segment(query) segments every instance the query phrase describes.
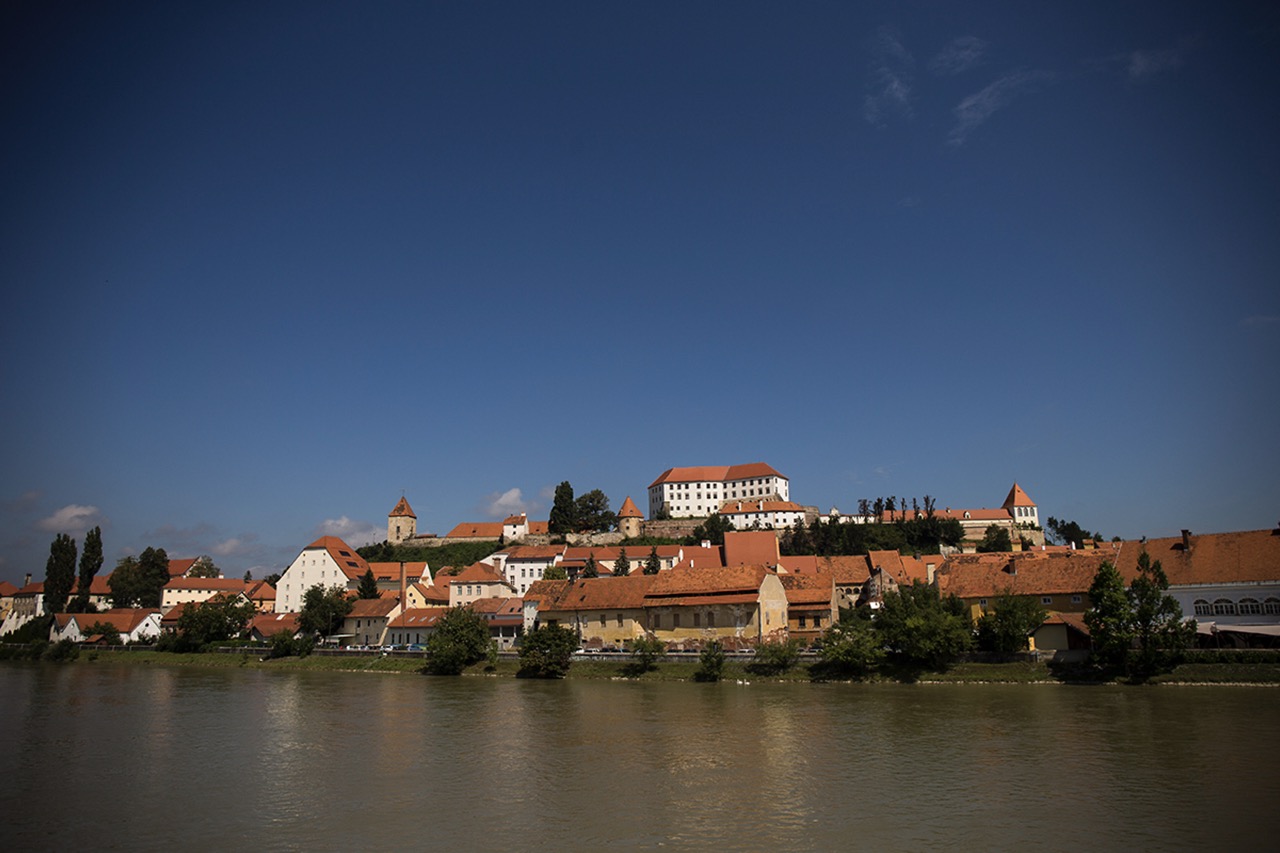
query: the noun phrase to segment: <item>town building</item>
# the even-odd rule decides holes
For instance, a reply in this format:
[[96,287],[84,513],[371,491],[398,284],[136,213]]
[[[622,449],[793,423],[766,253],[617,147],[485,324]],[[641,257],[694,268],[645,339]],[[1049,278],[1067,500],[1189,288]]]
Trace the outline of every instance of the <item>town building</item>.
[[630,496],[627,496],[617,513],[618,523],[618,530],[624,538],[636,538],[641,537],[644,519],[643,515]]
[[406,498],[402,496],[388,516],[387,536],[386,541],[391,544],[400,544],[415,537],[417,532],[416,528],[417,518]]
[[337,586],[345,589],[356,590],[361,577],[369,570],[369,565],[359,554],[339,537],[324,536],[305,547],[285,571],[277,583],[276,612],[300,612],[306,591],[316,585],[326,588]]
[[791,501],[771,500],[730,500],[722,504],[719,509],[719,514],[731,522],[736,530],[764,529],[779,530],[792,528],[798,523],[805,523],[807,516],[805,508]]
[[751,463],[742,465],[669,468],[657,477],[648,488],[649,518],[658,518],[664,515],[674,518],[711,516],[727,501],[741,499],[790,501],[789,480],[766,463]]

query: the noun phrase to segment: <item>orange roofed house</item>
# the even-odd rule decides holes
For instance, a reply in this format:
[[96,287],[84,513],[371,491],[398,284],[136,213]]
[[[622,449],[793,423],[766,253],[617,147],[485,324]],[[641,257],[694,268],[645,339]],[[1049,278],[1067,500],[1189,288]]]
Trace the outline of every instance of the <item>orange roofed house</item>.
[[728,466],[709,466],[670,468],[658,476],[648,488],[649,518],[659,517],[664,510],[673,518],[690,517],[704,517],[716,513],[725,502],[732,500],[750,500],[789,501],[789,480],[770,466],[762,462]]
[[369,564],[339,537],[324,536],[305,547],[285,571],[277,583],[275,612],[301,612],[303,596],[310,587],[317,585],[327,588],[337,586],[354,591],[358,586],[360,578],[370,569]]

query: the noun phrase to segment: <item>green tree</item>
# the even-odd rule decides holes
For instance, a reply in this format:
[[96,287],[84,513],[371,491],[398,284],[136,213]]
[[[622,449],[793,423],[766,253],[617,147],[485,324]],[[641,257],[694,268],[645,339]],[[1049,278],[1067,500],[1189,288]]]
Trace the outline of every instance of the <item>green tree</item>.
[[578,637],[573,630],[556,625],[543,625],[525,634],[521,639],[519,651],[520,668],[516,676],[530,678],[563,678],[569,671],[573,655],[578,647]]
[[656,638],[644,637],[639,637],[628,642],[628,650],[633,662],[630,670],[636,674],[640,674],[652,670],[660,660],[666,656],[667,649],[665,642]]
[[818,678],[844,677],[862,677],[870,673],[884,661],[885,653],[881,636],[873,629],[871,621],[857,614],[850,614],[830,626],[824,633],[819,646],[819,660],[810,670]]
[[1028,648],[1028,637],[1043,623],[1047,613],[1037,601],[1030,597],[1003,594],[996,599],[993,609],[978,620],[977,629],[977,644],[980,649],[1004,655],[1013,655]]
[[75,581],[76,563],[76,541],[66,534],[59,533],[50,545],[50,553],[46,566],[46,577],[44,587],[44,610],[49,613],[58,613],[65,612],[69,596]]
[[891,662],[912,669],[943,669],[972,647],[972,633],[963,611],[963,605],[953,599],[944,601],[934,586],[917,582],[885,595],[882,606],[872,624],[881,637]]
[[104,642],[108,645],[122,645],[122,638],[116,626],[108,622],[97,621],[85,628],[83,633],[86,638],[98,635],[102,637]]
[[598,567],[593,555],[589,554],[587,559],[584,564],[581,572],[580,577],[585,578],[598,578],[599,574]]
[[1138,575],[1129,586],[1128,595],[1132,616],[1132,627],[1136,650],[1131,657],[1130,676],[1145,678],[1176,666],[1185,651],[1195,638],[1196,628],[1195,620],[1184,622],[1180,604],[1171,596],[1167,595],[1168,581],[1159,560],[1152,563],[1145,549],[1138,557]]
[[564,481],[555,488],[553,504],[549,515],[548,530],[551,535],[563,535],[577,530],[577,521],[573,487],[568,481]]
[[1012,552],[1012,543],[1009,531],[1000,525],[992,524],[986,528],[983,538],[976,549],[979,553]]
[[434,630],[425,643],[426,664],[423,671],[434,675],[459,675],[468,667],[486,659],[495,647],[487,621],[468,607],[459,606],[451,608],[440,617]]
[[630,563],[625,548],[620,548],[618,557],[613,566],[613,574],[619,577],[628,576],[630,571]]
[[80,557],[77,596],[72,606],[75,612],[89,612],[91,606],[90,601],[92,583],[103,563],[103,557],[101,533],[100,527],[96,526],[91,530],[87,532],[84,542],[84,549]]
[[555,564],[545,568],[542,580],[567,580],[567,574],[563,565]]
[[275,572],[267,575],[264,579],[268,584],[274,588],[276,588],[283,574]]
[[1102,540],[1103,536],[1099,533],[1091,533],[1076,522],[1063,519],[1058,519],[1050,516],[1046,524],[1046,537],[1055,544],[1067,545],[1072,544],[1081,549],[1085,540],[1092,539]]
[[345,617],[352,608],[352,603],[344,587],[337,585],[327,588],[317,583],[304,592],[302,608],[299,617],[299,627],[305,634],[327,636],[339,630]]
[[716,513],[711,515],[684,540],[684,545],[697,545],[704,541],[709,541],[714,545],[723,545],[725,533],[735,531],[731,521],[725,516]]
[[763,641],[757,646],[752,660],[746,664],[745,669],[754,674],[767,676],[780,674],[793,668],[799,659],[799,641],[795,639]]
[[371,568],[366,570],[359,583],[357,592],[359,599],[375,599],[380,597],[380,592]]
[[238,596],[216,595],[208,600],[185,607],[178,619],[177,631],[185,646],[194,650],[210,643],[224,642],[241,635],[248,625],[255,612],[254,605]]
[[187,572],[187,576],[198,578],[217,578],[221,577],[221,571],[214,563],[211,557],[207,555],[201,555],[196,560],[192,566]]
[[643,574],[648,575],[655,575],[659,573],[661,569],[661,562],[655,546],[653,546],[643,568]]
[[599,489],[594,489],[577,498],[574,505],[575,525],[577,531],[584,532],[605,532],[613,529],[617,524],[616,514],[611,510],[609,500],[605,494]]
[[127,556],[118,560],[117,565],[108,579],[108,587],[111,593],[112,606],[116,608],[129,608],[137,606],[143,583],[136,556]]
[[243,577],[243,580],[246,584],[252,582],[253,578],[252,577],[252,572],[247,569]]
[[160,608],[162,600],[163,590],[169,579],[169,559],[164,549],[148,547],[139,555],[138,562],[139,586],[138,591],[137,606],[144,608]]
[[723,643],[718,638],[706,642],[699,655],[699,668],[693,673],[693,680],[699,682],[716,682],[721,679],[726,659]]
[[1133,642],[1133,626],[1129,600],[1120,573],[1110,561],[1106,561],[1099,567],[1088,592],[1091,605],[1084,618],[1089,628],[1092,648],[1092,659],[1103,670],[1120,670],[1125,667]]

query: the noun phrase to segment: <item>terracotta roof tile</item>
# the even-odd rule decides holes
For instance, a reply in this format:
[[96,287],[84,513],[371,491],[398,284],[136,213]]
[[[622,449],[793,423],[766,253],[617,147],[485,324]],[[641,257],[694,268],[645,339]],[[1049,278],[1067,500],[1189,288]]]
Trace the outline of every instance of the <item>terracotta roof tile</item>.
[[[369,562],[368,566],[372,570],[376,580],[398,582],[400,577],[401,563],[397,561],[384,561],[382,562]],[[422,561],[404,562],[404,569],[406,578],[421,578],[425,572],[429,574],[428,564]]]
[[630,496],[627,496],[617,514],[617,518],[643,518],[643,514],[639,509]]
[[499,522],[465,522],[457,525],[446,534],[446,538],[500,538],[503,534],[503,524]]
[[373,599],[358,599],[352,603],[352,608],[345,618],[382,618],[387,616],[400,605],[397,597],[381,597]]
[[651,484],[650,488],[666,482],[714,482],[754,478],[783,477],[780,473],[764,462],[730,466],[714,466],[680,467],[667,469]]
[[432,628],[441,616],[448,611],[448,607],[429,607],[410,609],[406,610],[389,621],[388,627],[395,628]]
[[584,579],[573,582],[557,581],[536,581],[524,598],[528,600],[538,584],[560,584],[554,587],[545,587],[536,591],[537,598],[540,602],[540,610],[569,610],[636,609],[643,607],[646,594],[659,576],[634,574],[623,577]]
[[1034,502],[1020,486],[1015,482],[1002,506],[1006,508],[1012,506],[1037,506]]
[[406,499],[403,495],[389,514],[389,517],[407,517],[416,518],[416,516]]
[[758,565],[751,566],[742,565],[729,567],[677,568],[651,576],[655,580],[648,593],[649,598],[671,596],[745,592],[757,593],[768,571],[764,566]]
[[1128,541],[1122,543],[1114,562],[1128,584],[1137,576],[1137,561],[1144,547],[1153,563],[1158,559],[1171,585],[1280,581],[1280,529],[1198,535],[1189,534],[1186,540],[1182,537],[1153,539],[1146,542]]
[[326,550],[338,567],[350,579],[359,579],[369,568],[367,562],[352,548],[340,538],[335,536],[323,536],[307,546],[304,550],[321,549]]
[[779,561],[779,544],[777,536],[774,531],[750,531],[730,532],[725,534],[725,543],[723,547],[724,564],[728,566],[741,565],[759,565],[776,566]]
[[1101,564],[1114,554],[1098,551],[1050,552],[1031,551],[995,554],[954,555],[948,558],[936,576],[940,594],[953,594],[962,599],[994,597],[1007,593],[1017,595],[1041,595],[1086,594]]

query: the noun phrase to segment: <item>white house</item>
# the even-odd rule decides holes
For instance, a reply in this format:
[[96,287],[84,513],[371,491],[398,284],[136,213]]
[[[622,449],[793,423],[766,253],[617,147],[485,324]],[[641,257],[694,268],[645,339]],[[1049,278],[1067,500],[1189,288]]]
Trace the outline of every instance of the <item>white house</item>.
[[532,583],[543,578],[546,569],[561,562],[564,558],[566,550],[565,546],[525,546],[512,547],[486,557],[481,562],[491,565],[501,574],[518,595],[523,595]]
[[648,488],[649,518],[659,517],[664,509],[672,518],[689,517],[704,517],[716,513],[725,501],[743,499],[789,501],[789,480],[766,463],[752,463],[740,465],[670,468],[662,473]]
[[729,520],[737,530],[790,528],[805,520],[805,511],[801,506],[789,501],[757,500],[729,500],[720,507],[719,514]]
[[277,582],[275,612],[301,612],[303,597],[308,589],[317,585],[327,588],[337,586],[353,590],[357,588],[360,579],[370,568],[368,563],[340,538],[332,536],[324,536],[305,547]]
[[96,623],[112,625],[119,632],[122,642],[150,642],[161,634],[161,611],[157,609],[111,609],[100,613],[55,614],[55,620],[50,632],[51,642],[66,639],[82,643],[90,637],[89,629]]
[[223,594],[229,597],[245,594],[255,584],[232,578],[204,578],[180,576],[168,581],[162,591],[161,609],[167,611],[178,604],[189,602],[203,602],[218,594]]

